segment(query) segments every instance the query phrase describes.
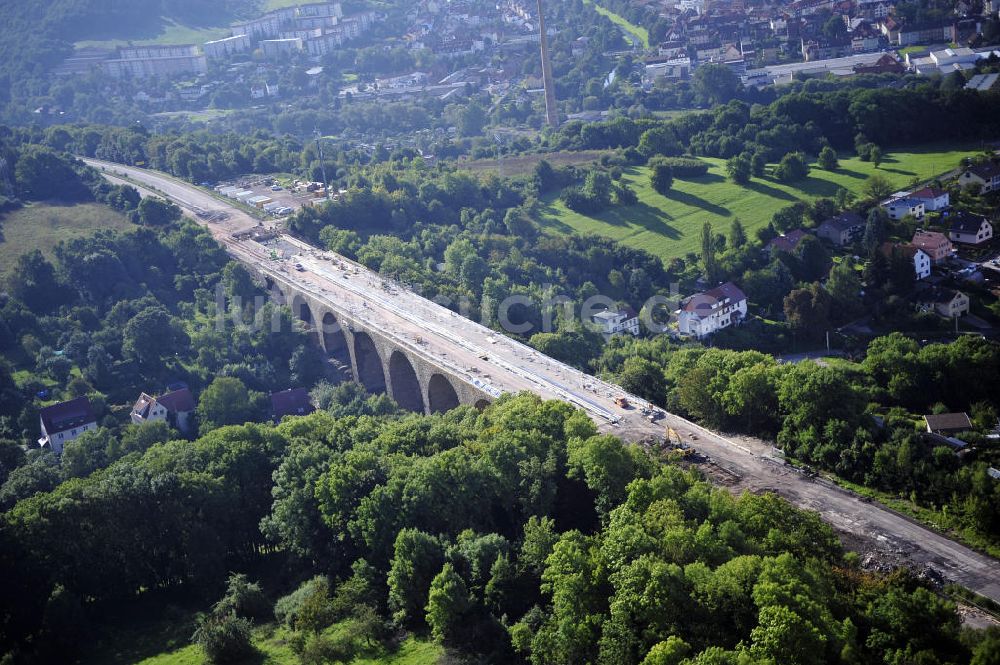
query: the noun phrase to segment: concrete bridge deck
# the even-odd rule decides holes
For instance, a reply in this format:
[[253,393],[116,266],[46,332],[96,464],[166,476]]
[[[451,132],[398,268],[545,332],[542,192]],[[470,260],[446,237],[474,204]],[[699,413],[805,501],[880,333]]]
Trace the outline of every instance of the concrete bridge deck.
[[[878,552],[896,562],[933,567],[948,579],[1000,602],[1000,563],[882,506],[867,501],[824,480],[807,477],[784,465],[766,441],[724,436],[668,412],[652,424],[638,408],[620,409],[613,400],[623,395],[634,405],[646,405],[642,400],[429,301],[340,256],[319,250],[286,235],[281,239],[292,255],[289,260],[275,261],[268,246],[247,240],[234,240],[232,233],[257,226],[259,222],[240,210],[191,185],[157,172],[87,159],[88,164],[103,169],[108,177],[123,177],[202,215],[225,213],[224,221],[205,224],[228,252],[274,285],[296,315],[317,326],[323,347],[349,361],[355,378],[371,388],[386,390],[400,401],[419,392],[422,404],[411,398],[408,407],[431,412],[456,403],[479,404],[505,392],[530,391],[544,398],[565,400],[586,411],[602,430],[634,442],[663,437],[664,427],[671,427],[711,460],[705,471],[735,490],[772,490],[800,507],[816,511],[833,527],[851,536],[854,545]],[[393,377],[410,387],[408,391],[393,385]],[[292,266],[301,263],[301,273]]]

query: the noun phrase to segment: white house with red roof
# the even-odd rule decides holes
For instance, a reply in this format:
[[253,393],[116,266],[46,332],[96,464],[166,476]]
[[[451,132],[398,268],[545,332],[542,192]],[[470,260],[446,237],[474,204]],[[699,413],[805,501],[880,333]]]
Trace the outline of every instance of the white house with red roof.
[[194,398],[190,390],[185,387],[157,397],[142,393],[135,404],[130,415],[131,421],[135,424],[143,424],[149,422],[164,421],[182,432],[187,432],[191,425],[191,417],[196,407]]
[[747,313],[747,298],[740,288],[731,282],[727,282],[710,290],[690,296],[682,301],[680,309],[675,312],[678,322],[678,330],[681,335],[703,337],[734,324],[741,323]]
[[887,242],[882,244],[882,253],[886,256],[890,258],[896,255],[903,257],[913,264],[915,277],[916,280],[921,280],[930,276],[932,263],[930,256],[923,250],[911,244],[894,244]]
[[926,212],[940,211],[946,209],[950,206],[950,196],[948,191],[938,188],[929,186],[915,191],[909,194],[909,198],[923,202]]
[[912,239],[911,244],[923,250],[930,258],[933,264],[937,264],[948,258],[955,252],[952,244],[948,237],[941,233],[937,232],[918,229],[915,233]]

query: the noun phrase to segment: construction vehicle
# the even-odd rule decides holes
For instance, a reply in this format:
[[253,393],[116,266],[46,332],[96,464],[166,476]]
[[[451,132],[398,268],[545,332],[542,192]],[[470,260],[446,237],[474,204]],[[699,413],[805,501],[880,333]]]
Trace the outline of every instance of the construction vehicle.
[[615,405],[621,408],[626,409],[630,406],[628,399],[624,397],[620,396],[614,399]]

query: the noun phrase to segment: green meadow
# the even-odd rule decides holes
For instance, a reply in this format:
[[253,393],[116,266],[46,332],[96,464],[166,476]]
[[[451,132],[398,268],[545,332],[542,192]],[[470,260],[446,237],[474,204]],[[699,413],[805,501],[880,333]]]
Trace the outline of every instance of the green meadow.
[[13,268],[19,255],[38,249],[49,259],[53,259],[53,250],[59,242],[92,235],[96,231],[104,229],[117,230],[127,230],[135,228],[124,216],[105,205],[94,203],[68,204],[48,203],[34,203],[0,215],[0,278]]
[[[189,643],[193,629],[192,617],[176,618],[172,622],[161,619],[126,626],[105,645],[83,661],[96,665],[211,665],[200,646]],[[435,642],[408,636],[395,648],[389,649],[377,644],[369,646],[361,640],[353,641],[355,656],[343,665],[436,665],[446,650]],[[254,628],[253,643],[259,653],[247,661],[255,665],[298,665],[302,662],[292,647],[292,633],[287,629],[270,623]],[[337,623],[322,631],[323,635],[330,638],[342,637],[349,629],[350,620]]]
[[888,151],[881,165],[876,169],[872,163],[853,158],[842,158],[836,171],[823,171],[813,164],[808,178],[795,183],[780,183],[768,177],[754,179],[745,186],[736,185],[727,178],[724,159],[703,158],[711,165],[708,174],[699,178],[684,180],[675,178],[672,190],[665,197],[654,191],[649,182],[649,168],[639,167],[627,170],[623,178],[638,195],[638,204],[626,207],[612,207],[592,217],[568,210],[556,196],[549,196],[542,202],[536,221],[546,230],[553,233],[577,232],[602,235],[619,241],[628,246],[649,251],[665,260],[699,251],[701,227],[708,220],[717,232],[726,233],[734,218],[739,218],[749,234],[767,225],[776,211],[795,202],[834,196],[841,187],[859,195],[869,176],[877,172],[886,177],[898,188],[905,188],[915,180],[925,181],[957,168],[961,158],[975,151],[975,146],[958,147],[951,145]]
[[[643,47],[648,49],[650,47],[648,29],[634,24],[618,14],[603,7],[598,4],[594,3],[595,10],[600,14],[606,17],[625,31],[629,33],[639,40]],[[589,5],[591,0],[585,0]]]

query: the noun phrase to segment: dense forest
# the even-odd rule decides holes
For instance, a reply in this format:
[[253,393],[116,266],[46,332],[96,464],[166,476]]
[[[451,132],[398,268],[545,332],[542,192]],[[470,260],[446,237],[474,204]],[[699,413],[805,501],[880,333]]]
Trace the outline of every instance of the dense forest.
[[244,653],[249,621],[271,621],[272,611],[255,584],[232,577],[224,594],[225,571],[243,571],[262,558],[287,566],[305,583],[277,602],[272,614],[302,636],[296,643],[304,659],[346,652],[320,630],[333,621],[347,620],[373,640],[385,639],[391,625],[431,636],[477,662],[698,664],[737,663],[988,663],[996,653],[998,636],[961,631],[954,607],[905,574],[884,578],[863,573],[817,516],[798,511],[771,495],[734,497],[644,451],[598,434],[588,419],[567,405],[518,396],[504,398],[481,413],[465,407],[439,416],[381,416],[320,413],[271,426],[245,425],[212,430],[193,442],[150,438],[112,465],[21,502],[0,519],[3,578],[2,634],[13,658],[63,659],[85,646],[104,607],[130,601],[140,589],[182,587],[223,596],[195,633],[210,655]]
[[[596,363],[606,376],[639,395],[722,430],[742,432],[776,440],[789,456],[833,472],[841,477],[904,498],[932,512],[935,520],[968,533],[973,541],[995,553],[1000,551],[1000,484],[987,475],[988,468],[1000,463],[999,452],[984,439],[997,425],[1000,366],[1000,345],[976,336],[965,336],[952,343],[921,345],[896,332],[870,342],[863,362],[822,367],[812,363],[778,364],[772,356],[756,351],[736,351],[677,345],[663,338],[651,340],[613,339]],[[922,414],[968,411],[974,422],[974,430],[960,435],[975,445],[975,452],[959,456],[946,444],[926,438]]]

